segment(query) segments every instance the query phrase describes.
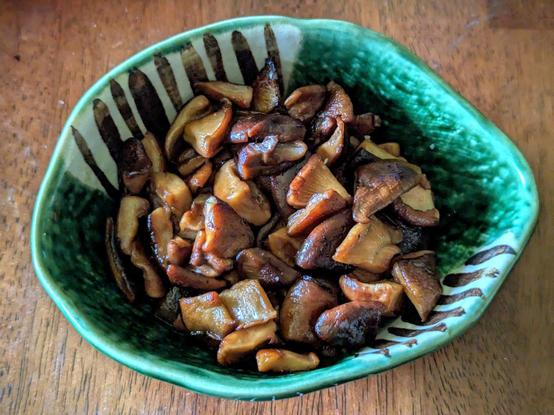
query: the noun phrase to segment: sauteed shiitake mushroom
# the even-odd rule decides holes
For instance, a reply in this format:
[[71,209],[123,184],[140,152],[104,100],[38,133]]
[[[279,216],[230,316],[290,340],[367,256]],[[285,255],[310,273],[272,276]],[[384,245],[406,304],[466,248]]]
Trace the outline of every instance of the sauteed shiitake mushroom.
[[195,96],[184,105],[164,138],[147,132],[142,139],[131,138],[122,145],[118,166],[122,189],[118,212],[107,220],[105,240],[110,270],[125,299],[133,303],[149,301],[157,307],[156,316],[174,328],[217,349],[213,356],[220,365],[256,365],[259,372],[289,372],[313,369],[330,358],[364,346],[371,346],[384,320],[410,312],[425,322],[442,293],[436,273],[434,252],[428,246],[429,227],[438,226],[440,215],[434,204],[430,181],[418,166],[407,161],[397,142],[374,143],[369,135],[379,128],[387,114],[358,113],[344,88],[336,82],[302,86],[283,97],[275,62],[269,57],[251,87],[219,81],[200,82],[194,85]]

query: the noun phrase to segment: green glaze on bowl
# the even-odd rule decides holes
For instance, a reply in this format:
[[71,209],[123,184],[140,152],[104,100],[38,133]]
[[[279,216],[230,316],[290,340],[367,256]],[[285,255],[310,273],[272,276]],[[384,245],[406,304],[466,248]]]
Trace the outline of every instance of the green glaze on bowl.
[[[386,370],[431,352],[467,330],[482,315],[525,246],[537,219],[538,199],[533,175],[524,158],[508,138],[409,51],[379,34],[347,22],[262,16],[229,20],[180,34],[138,53],[102,77],[82,97],[67,120],[40,189],[34,212],[31,234],[33,264],[41,284],[76,330],[93,346],[114,359],[142,373],[202,393],[226,398],[262,400],[293,396]],[[382,115],[386,123],[374,140],[398,141],[410,160],[421,165],[432,182],[442,218],[437,252],[444,293],[427,323],[416,325],[397,318],[380,331],[375,348],[366,348],[333,364],[310,372],[280,375],[271,375],[217,366],[213,353],[188,343],[184,338],[156,321],[148,308],[136,308],[124,302],[108,272],[102,240],[105,217],[114,213],[118,183],[114,158],[122,139],[143,134],[147,129],[162,135],[181,105],[192,96],[190,81],[202,79],[226,79],[236,83],[250,82],[268,54],[277,58],[286,90],[311,82],[324,83],[332,79],[343,85],[351,95],[359,112],[371,111]]]

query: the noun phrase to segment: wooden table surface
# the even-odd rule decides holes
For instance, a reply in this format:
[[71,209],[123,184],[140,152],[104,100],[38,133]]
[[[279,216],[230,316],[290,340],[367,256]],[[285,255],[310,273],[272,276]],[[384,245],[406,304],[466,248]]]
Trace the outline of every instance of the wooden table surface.
[[[481,1],[312,1],[153,1],[93,1],[0,0],[0,136],[3,149],[0,156],[0,223],[3,235],[0,242],[0,413],[23,414],[139,413],[312,414],[344,413],[353,414],[537,414],[554,412],[554,242],[554,1],[495,0]],[[533,168],[541,196],[541,212],[537,228],[521,258],[485,315],[473,329],[443,349],[394,370],[297,398],[267,403],[246,403],[206,397],[135,373],[94,350],[73,330],[37,282],[31,265],[29,249],[29,223],[35,195],[64,121],[81,94],[105,71],[144,47],[179,32],[221,19],[254,14],[283,14],[302,17],[325,17],[349,20],[387,34],[415,52],[514,140]]]

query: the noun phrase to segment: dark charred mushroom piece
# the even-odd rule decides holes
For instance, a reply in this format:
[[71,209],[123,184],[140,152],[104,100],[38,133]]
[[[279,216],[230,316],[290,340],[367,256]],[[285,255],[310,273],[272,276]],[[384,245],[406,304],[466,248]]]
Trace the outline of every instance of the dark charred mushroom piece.
[[377,128],[381,126],[381,119],[378,115],[371,113],[365,113],[363,114],[355,115],[349,125],[349,130],[350,128],[355,135],[362,136],[369,135]]
[[166,288],[155,266],[150,261],[140,240],[135,240],[133,244],[133,249],[131,255],[131,263],[136,267],[141,270],[144,282],[144,291],[149,298],[162,298],[166,293]]
[[236,324],[231,315],[221,300],[217,292],[212,291],[195,297],[189,297],[180,299],[180,306],[183,321],[189,331],[193,332],[204,333],[217,340],[221,340],[229,333],[234,330]]
[[302,354],[282,349],[261,349],[256,354],[257,367],[259,372],[278,372],[276,373],[305,371],[315,369],[319,364],[319,358],[313,351],[306,354]]
[[290,116],[304,122],[311,120],[324,103],[326,95],[326,88],[321,85],[309,85],[298,88],[291,93],[284,103],[285,106]]
[[123,143],[122,147],[120,169],[123,183],[129,192],[135,194],[140,192],[148,179],[152,168],[152,163],[146,153],[143,144],[139,139],[133,138],[129,138]]
[[300,273],[291,267],[271,253],[259,248],[250,248],[241,251],[236,257],[238,271],[244,277],[250,279],[258,279],[264,288],[271,288],[289,286],[300,277]]
[[250,354],[255,352],[259,348],[265,345],[276,341],[276,333],[277,325],[273,320],[269,322],[259,325],[240,330],[237,330],[227,335],[222,341],[219,346],[217,354],[217,360],[219,364],[226,365],[231,365],[239,363]]
[[354,199],[353,216],[357,223],[368,223],[373,214],[390,204],[398,197],[415,186],[419,182],[420,178],[419,168],[401,160],[382,160],[359,167],[356,172],[356,180],[357,188]]
[[332,81],[327,84],[328,99],[322,111],[321,110],[313,121],[312,128],[312,135],[316,144],[325,139],[331,135],[336,125],[336,118],[339,117],[346,123],[350,123],[354,118],[353,105],[351,100],[342,87],[333,81]]
[[422,321],[425,322],[440,297],[442,292],[442,288],[436,274],[435,259],[434,251],[420,251],[405,255],[395,262],[392,269],[392,274],[395,281],[404,287],[404,291],[416,309]]
[[315,332],[320,339],[334,346],[349,349],[358,348],[373,342],[377,333],[381,316],[382,304],[376,303],[348,302],[325,311],[320,315],[315,324]]
[[385,280],[368,283],[361,282],[355,277],[348,275],[340,276],[339,285],[345,297],[351,301],[370,302],[376,301],[380,303],[384,306],[382,312],[384,316],[391,317],[399,314],[402,305],[403,295],[403,287],[396,282]]
[[205,82],[198,82],[194,84],[194,89],[202,93],[215,100],[227,99],[241,108],[248,109],[252,103],[253,93],[252,87],[245,85],[240,85],[227,82],[217,81],[209,81]]
[[307,235],[316,226],[330,216],[347,207],[347,201],[334,190],[328,190],[322,193],[316,193],[311,196],[305,208],[299,210],[289,216],[287,226],[289,236]]
[[108,263],[114,279],[118,287],[129,302],[133,303],[137,297],[134,284],[127,273],[122,259],[118,251],[113,220],[110,216],[106,221],[105,238],[105,245],[108,258]]
[[402,239],[398,244],[402,255],[421,250],[429,249],[430,235],[429,228],[424,228],[411,225],[406,223],[389,209],[384,209],[376,214],[375,216],[388,225],[393,227],[401,232]]
[[254,245],[254,236],[252,231],[248,224],[228,205],[215,197],[211,195],[205,202],[204,209],[206,240],[203,245],[203,252],[210,253],[222,258],[233,258],[240,251]]
[[423,175],[423,179],[421,183],[416,186],[402,195],[394,201],[393,206],[396,213],[409,224],[416,226],[426,227],[437,226],[440,220],[440,213],[435,207],[433,199],[433,195],[429,183]]
[[147,226],[153,253],[160,266],[164,269],[168,266],[168,245],[173,237],[173,226],[169,212],[166,208],[160,207],[150,213],[147,220]]
[[337,264],[332,258],[337,248],[354,224],[350,209],[345,209],[324,221],[315,227],[304,241],[296,256],[296,264],[300,267],[307,270],[318,269],[322,269],[333,270],[337,269]]
[[125,196],[121,199],[118,213],[116,227],[116,235],[122,252],[127,255],[131,255],[133,247],[133,243],[137,237],[139,229],[139,219],[148,213],[150,205],[146,199],[136,196]]
[[298,251],[302,245],[304,238],[302,237],[293,237],[287,234],[287,227],[281,227],[273,232],[268,236],[267,247],[274,255],[292,267],[295,265],[295,259]]
[[268,113],[279,107],[281,96],[279,86],[278,74],[273,57],[270,57],[266,59],[264,67],[262,68],[253,84],[253,95],[252,106],[254,110],[264,113]]
[[339,159],[342,154],[345,147],[345,125],[341,118],[337,116],[336,121],[336,126],[335,130],[329,139],[318,147],[315,154],[319,155],[326,165],[330,166],[336,163]]
[[337,305],[337,293],[335,288],[327,282],[323,280],[319,280],[308,276],[304,276],[293,285],[287,293],[280,309],[280,329],[282,337],[288,341],[312,345],[317,344],[318,340],[313,329],[313,324],[322,312]]
[[168,278],[171,283],[180,287],[195,289],[203,291],[223,289],[227,285],[226,281],[206,276],[196,273],[189,269],[181,267],[177,265],[170,264],[167,269],[167,274]]
[[301,122],[289,116],[276,113],[266,114],[256,113],[239,117],[231,129],[228,138],[231,143],[237,144],[258,141],[263,139],[268,136],[275,136],[280,143],[284,143],[294,141],[302,141],[306,133],[306,128]]

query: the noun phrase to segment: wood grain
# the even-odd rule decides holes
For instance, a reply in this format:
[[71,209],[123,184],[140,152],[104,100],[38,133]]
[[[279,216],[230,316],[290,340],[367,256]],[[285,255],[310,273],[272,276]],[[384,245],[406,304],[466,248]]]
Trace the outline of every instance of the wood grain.
[[[428,1],[247,1],[89,1],[0,1],[0,135],[3,147],[0,159],[0,293],[0,413],[18,414],[67,413],[294,414],[386,414],[545,414],[554,412],[554,301],[554,166],[554,3],[548,0]],[[305,17],[329,17],[349,20],[382,32],[407,45],[511,137],[531,163],[542,196],[539,224],[523,255],[482,320],[467,334],[435,353],[385,373],[288,400],[263,403],[234,402],[202,396],[135,373],[94,350],[69,325],[39,285],[32,270],[29,251],[29,224],[34,198],[64,120],[82,93],[105,71],[145,46],[187,29],[221,19],[250,14],[284,14]]]

